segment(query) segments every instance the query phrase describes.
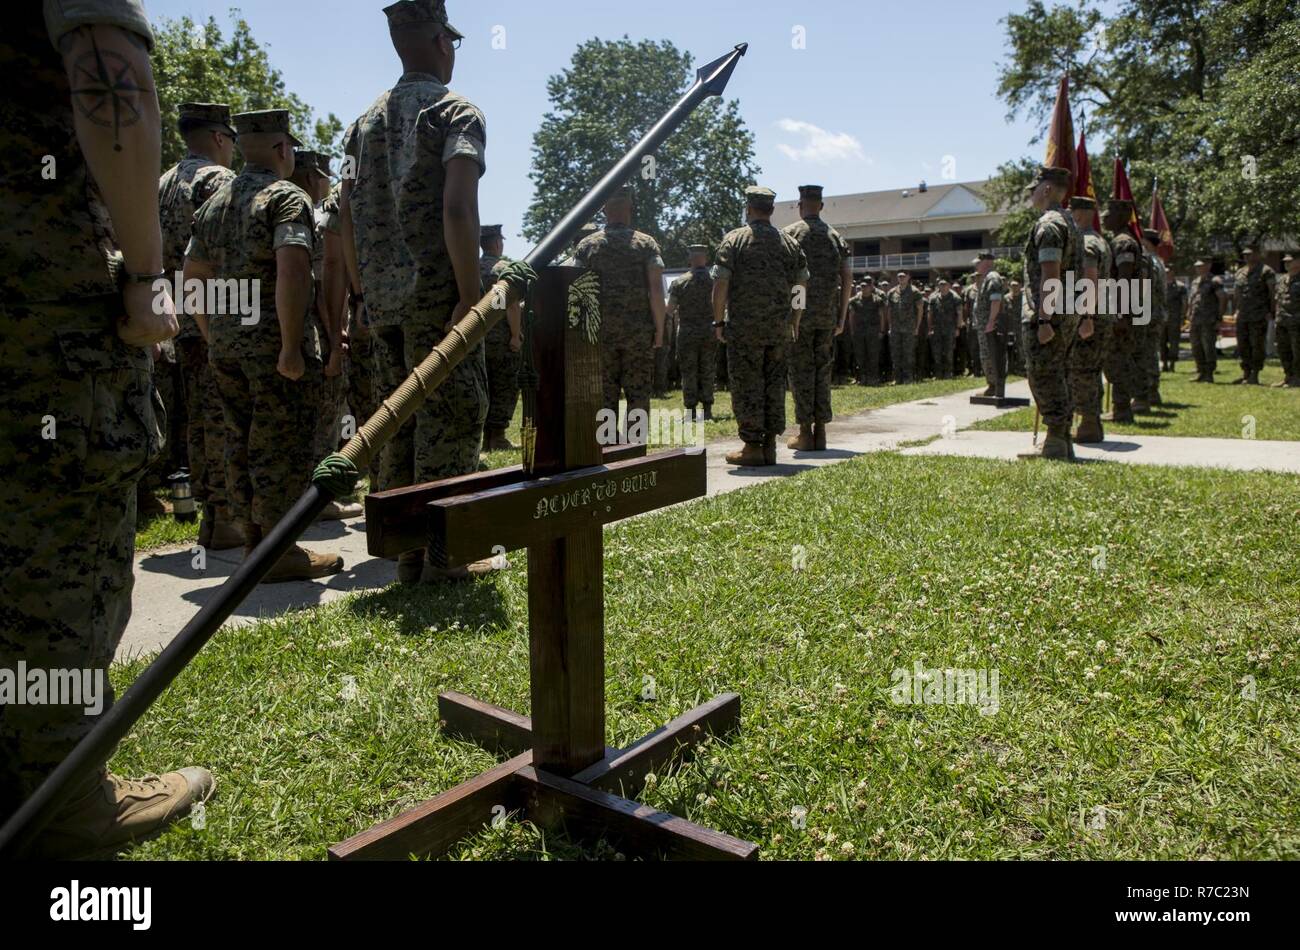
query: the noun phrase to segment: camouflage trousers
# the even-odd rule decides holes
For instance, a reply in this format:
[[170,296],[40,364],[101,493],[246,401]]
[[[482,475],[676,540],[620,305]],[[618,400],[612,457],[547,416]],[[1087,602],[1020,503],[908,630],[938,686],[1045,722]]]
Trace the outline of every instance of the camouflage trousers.
[[1243,321],[1239,319],[1236,327],[1238,352],[1243,374],[1259,373],[1264,367],[1266,354],[1266,343],[1268,323],[1265,319]]
[[192,490],[196,499],[208,507],[225,508],[228,503],[225,488],[225,427],[220,396],[208,358],[208,347],[202,337],[178,340],[177,347],[184,383],[184,400],[188,420],[187,441]]
[[904,333],[892,327],[889,334],[890,354],[896,383],[900,384],[911,383],[914,377],[916,342],[915,334],[910,329]]
[[1044,422],[1048,427],[1063,427],[1071,424],[1073,411],[1068,376],[1072,348],[1077,344],[1077,321],[1068,317],[1062,319],[1051,341],[1046,344],[1039,343],[1036,325],[1022,322],[1022,335],[1026,349],[1026,365],[1031,390]]
[[979,376],[984,374],[981,359],[982,346],[980,341],[983,335],[982,328],[977,328],[972,324],[965,329],[966,344],[967,368],[972,376]]
[[1113,402],[1116,407],[1126,406],[1134,400],[1144,398],[1145,392],[1145,376],[1141,361],[1147,326],[1135,326],[1125,323],[1117,323],[1111,327],[1111,344],[1105,356],[1105,377],[1113,387]]
[[1218,355],[1217,346],[1220,325],[1216,322],[1199,322],[1193,321],[1189,333],[1193,358],[1199,375],[1208,378],[1216,372]]
[[1287,381],[1300,378],[1300,318],[1292,317],[1280,317],[1276,324],[1276,344]]
[[218,358],[211,360],[221,400],[225,424],[225,465],[228,506],[236,522],[258,525],[268,532],[290,509],[307,488],[317,459],[313,457],[320,413],[322,367],[318,359],[308,358],[303,378],[294,382],[278,374],[274,357],[266,356],[244,359]]
[[865,385],[878,385],[881,381],[881,366],[882,346],[884,339],[877,322],[859,324],[855,319],[853,326],[853,343],[858,383]]
[[1141,353],[1141,364],[1145,380],[1145,395],[1148,400],[1153,400],[1157,395],[1162,371],[1161,356],[1166,329],[1165,320],[1153,318],[1144,335],[1143,346]]
[[[1001,332],[993,334],[985,333],[981,327],[977,335],[980,363],[988,385],[999,389],[1005,385],[1007,369],[1006,334]],[[1001,340],[995,339],[1000,336]]]
[[829,423],[833,417],[831,393],[834,331],[830,329],[811,329],[801,326],[798,339],[788,343],[787,358],[789,386],[794,398],[796,420],[800,426]]
[[1182,322],[1180,318],[1167,318],[1165,327],[1164,340],[1162,351],[1162,361],[1171,364],[1176,364],[1180,355]]
[[955,349],[955,340],[953,332],[937,331],[929,338],[934,370],[937,377],[941,379],[953,379]]
[[729,342],[727,346],[729,375],[733,412],[737,420],[740,436],[747,443],[762,443],[766,436],[778,436],[784,431],[786,419],[787,349],[785,344],[767,345]]
[[675,343],[676,337],[669,327],[665,329],[665,345],[655,350],[655,367],[653,391],[655,395],[665,395],[672,388],[672,384],[677,368],[678,356]]
[[[118,342],[112,326],[122,304],[116,295],[111,299],[48,306],[0,305],[0,369],[6,383],[0,387],[0,490],[9,502],[0,548],[0,668],[16,673],[20,660],[31,670],[77,671],[79,682],[101,676],[103,709],[111,706],[112,692],[106,673],[131,613],[137,481],[162,449],[162,435],[154,406],[148,353]],[[83,703],[0,704],[0,818],[7,817],[88,731],[96,720]]]
[[[349,437],[357,431],[379,408],[381,398],[375,380],[375,357],[374,336],[370,333],[358,334],[354,329],[350,337],[349,352],[346,363],[347,406],[352,419],[351,432],[343,433]],[[379,459],[374,459],[368,473],[371,492],[380,490],[379,477]]]
[[692,407],[699,403],[709,407],[714,402],[718,347],[716,339],[713,335],[697,339],[683,339],[680,332],[677,339],[677,349],[682,381],[683,399],[685,406]]
[[[479,346],[457,367],[383,450],[379,476],[384,491],[477,472],[488,405],[487,377],[483,346]],[[441,328],[423,322],[374,329],[376,378],[381,399],[388,398],[444,337]]]
[[509,427],[513,420],[520,393],[518,376],[522,360],[521,353],[511,350],[509,324],[503,319],[490,331],[485,343],[485,360],[489,399],[489,405],[485,428],[503,430]]
[[648,419],[654,380],[656,353],[653,344],[653,328],[626,335],[614,340],[602,340],[600,345],[602,374],[603,408],[617,415],[621,396],[626,398],[628,414],[638,410],[645,412]]
[[1084,416],[1101,416],[1103,401],[1102,373],[1112,341],[1109,324],[1095,319],[1093,334],[1088,340],[1076,339],[1071,350],[1068,367],[1069,389],[1074,412]]
[[339,448],[346,406],[347,384],[345,367],[344,372],[337,376],[331,377],[322,375],[319,387],[319,407],[313,444],[313,461],[318,462],[336,452]]
[[169,476],[185,467],[187,453],[185,427],[186,414],[182,374],[173,343],[169,341],[163,344],[163,355],[160,360],[154,361],[151,374],[155,391],[163,409],[159,420],[164,436],[164,450],[141,478],[140,490],[151,490],[169,485]]

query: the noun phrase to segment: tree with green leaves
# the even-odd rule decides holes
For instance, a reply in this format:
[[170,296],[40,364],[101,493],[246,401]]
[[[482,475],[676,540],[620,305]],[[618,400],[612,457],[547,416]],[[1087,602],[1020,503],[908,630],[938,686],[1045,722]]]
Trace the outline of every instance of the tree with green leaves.
[[[1162,201],[1175,234],[1179,264],[1210,251],[1226,253],[1269,237],[1295,236],[1295,210],[1300,201],[1300,0],[1083,0],[1049,7],[1041,0],[1030,0],[1024,12],[1005,17],[1010,54],[1001,71],[999,91],[1012,116],[1025,115],[1040,120],[1045,131],[1061,73],[1069,71],[1074,107],[1086,110],[1090,137],[1106,144],[1093,155],[1093,171],[1099,199],[1108,198],[1111,166],[1116,155],[1124,156],[1143,220],[1149,215],[1152,185],[1158,178]],[[992,190],[1006,199],[1030,162],[1004,164]]]
[[[567,70],[548,79],[548,94],[553,107],[534,136],[531,178],[536,194],[524,217],[524,233],[532,240],[540,240],[613,164],[639,141],[652,124],[674,104],[694,80],[693,58],[667,41],[634,43],[626,37],[618,41],[589,40],[578,47]],[[754,182],[760,170],[754,163],[754,140],[740,116],[738,102],[711,99],[702,104],[653,156],[648,156],[632,185],[634,197],[634,226],[659,240],[667,265],[684,264],[689,243],[716,245],[724,232],[743,224],[743,187]]]
[[344,127],[333,113],[321,120],[301,98],[287,91],[280,72],[271,66],[267,51],[254,40],[247,22],[232,11],[232,32],[227,39],[213,18],[201,24],[186,16],[178,20],[163,19],[153,25],[156,41],[152,61],[163,122],[162,163],[165,169],[185,156],[185,146],[177,128],[177,105],[188,101],[228,103],[233,112],[286,108],[292,115],[295,130],[307,146],[336,157],[339,153],[337,144]]

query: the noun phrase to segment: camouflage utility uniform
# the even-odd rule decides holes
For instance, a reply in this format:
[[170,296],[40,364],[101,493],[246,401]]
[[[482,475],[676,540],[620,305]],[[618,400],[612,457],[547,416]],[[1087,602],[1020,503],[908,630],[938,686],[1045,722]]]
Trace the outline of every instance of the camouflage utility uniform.
[[[192,316],[178,308],[179,333],[175,340],[175,347],[182,371],[190,478],[194,496],[207,507],[224,509],[227,505],[224,470],[224,421],[215,379],[208,361],[208,348]],[[164,270],[170,275],[182,270],[195,212],[220,188],[235,177],[234,172],[204,157],[191,154],[161,176],[159,187],[160,218],[163,241]]]
[[881,381],[881,352],[884,330],[882,320],[882,309],[886,303],[884,295],[870,286],[850,301],[850,316],[854,356],[857,367],[857,379],[860,385],[879,385]]
[[[1075,339],[1070,352],[1068,368],[1069,390],[1074,411],[1084,417],[1101,417],[1103,400],[1102,371],[1113,342],[1112,317],[1106,313],[1104,301],[1099,300],[1093,316],[1093,332],[1088,340]],[[1084,268],[1096,268],[1099,282],[1111,278],[1111,255],[1110,246],[1103,236],[1090,228],[1081,232]],[[1077,281],[1082,274],[1076,274]]]
[[796,421],[802,426],[829,424],[833,417],[831,393],[834,332],[839,319],[841,295],[840,283],[844,264],[851,255],[851,250],[842,237],[819,217],[808,217],[787,226],[784,230],[804,251],[810,276],[807,289],[806,308],[800,321],[798,339],[790,342],[788,361],[790,388],[794,397]]
[[961,299],[950,289],[945,292],[936,291],[930,300],[929,310],[932,323],[931,345],[936,375],[941,379],[953,379],[956,331],[961,309]]
[[1151,321],[1143,337],[1141,365],[1145,387],[1145,399],[1156,405],[1160,400],[1158,389],[1162,370],[1161,356],[1166,330],[1166,300],[1167,272],[1163,262],[1155,253],[1145,252],[1147,270],[1151,281]]
[[979,283],[972,320],[979,346],[980,360],[988,385],[998,396],[1004,392],[1007,368],[1006,363],[1006,340],[1012,321],[1012,315],[1002,306],[992,332],[987,332],[993,301],[1004,301],[1005,290],[1001,276],[991,269]]
[[227,489],[232,516],[240,523],[269,529],[283,517],[307,488],[313,468],[323,370],[317,323],[305,313],[301,346],[305,374],[296,382],[281,375],[276,367],[283,340],[276,308],[277,250],[295,246],[310,256],[313,245],[314,221],[311,199],[300,188],[265,167],[249,163],[237,178],[222,187],[196,214],[187,257],[211,265],[218,281],[239,281],[251,294],[252,280],[260,281],[260,312],[255,323],[249,313],[209,313],[209,357],[219,390],[225,424]]
[[1285,372],[1285,381],[1294,386],[1300,386],[1300,279],[1288,272],[1282,274],[1278,281],[1276,339],[1278,351]]
[[1082,241],[1071,217],[1055,207],[1043,213],[1032,229],[1024,251],[1026,278],[1023,290],[1022,335],[1026,350],[1026,364],[1031,389],[1045,424],[1052,430],[1065,433],[1067,439],[1073,412],[1067,376],[1070,352],[1077,341],[1078,317],[1066,314],[1044,314],[1044,319],[1050,318],[1055,334],[1047,344],[1039,343],[1037,323],[1043,263],[1059,262],[1063,283],[1068,271],[1082,272]]
[[900,384],[913,382],[914,373],[916,342],[916,329],[921,295],[909,284],[905,287],[897,286],[891,289],[886,298],[889,320],[890,351],[895,381]]
[[1188,290],[1182,283],[1175,281],[1168,284],[1165,297],[1166,309],[1166,322],[1162,360],[1172,370],[1178,361],[1180,354],[1182,328],[1188,300]]
[[805,254],[796,241],[766,221],[760,220],[727,233],[717,251],[714,278],[729,280],[726,336],[729,378],[733,409],[741,438],[748,443],[762,443],[781,434],[785,428],[785,398],[787,375],[787,344],[790,338],[791,294],[794,286],[808,277]]
[[1276,282],[1275,272],[1269,267],[1258,262],[1252,267],[1243,267],[1236,272],[1234,295],[1236,302],[1236,328],[1238,349],[1244,377],[1255,378],[1265,366],[1267,329]]
[[[1133,400],[1143,398],[1145,391],[1145,377],[1140,359],[1149,325],[1140,321],[1141,317],[1134,314],[1130,303],[1129,312],[1112,314],[1110,347],[1104,357],[1105,374],[1113,389],[1112,399],[1116,412],[1126,412]],[[1118,279],[1121,266],[1127,263],[1135,265],[1130,279],[1141,280],[1146,277],[1143,253],[1135,238],[1126,231],[1108,236],[1114,278]]]
[[1211,275],[1203,278],[1198,276],[1193,282],[1190,292],[1191,304],[1190,335],[1192,351],[1199,375],[1206,378],[1212,378],[1217,369],[1217,343],[1222,316],[1219,295],[1223,290],[1222,278]]
[[[485,117],[474,105],[429,74],[408,71],[351,126],[345,136],[345,153],[354,160],[356,172],[350,195],[355,245],[370,327],[375,343],[376,382],[386,399],[443,338],[460,296],[445,243],[442,206],[447,162],[466,157],[485,169]],[[457,367],[384,449],[380,478],[385,490],[474,472],[478,468],[488,397],[484,350],[481,344]]]
[[648,415],[655,374],[654,321],[650,306],[648,270],[664,266],[658,245],[652,237],[625,225],[612,224],[579,243],[575,258],[577,265],[588,268],[598,275],[601,319],[600,338],[604,409],[617,413],[621,394],[626,396],[628,414],[640,409]]
[[[134,0],[84,0],[74,5],[49,0],[12,6],[0,44],[0,70],[7,95],[0,135],[6,155],[32,157],[31,170],[7,175],[0,201],[5,227],[0,230],[0,480],[7,506],[0,556],[0,668],[14,671],[21,660],[32,670],[100,671],[105,684],[104,711],[113,703],[107,672],[131,612],[137,480],[161,448],[161,433],[151,397],[149,353],[121,342],[115,330],[124,305],[106,258],[113,245],[112,227],[75,136],[71,93],[57,45],[66,32],[99,22],[131,30],[152,47],[153,36],[142,7]],[[9,815],[94,725],[81,704],[0,704],[0,817]],[[58,176],[47,180],[40,173],[39,156],[53,155]]]
[[713,281],[708,267],[702,267],[676,278],[670,288],[670,302],[676,305],[678,323],[677,336],[677,349],[681,373],[684,404],[691,409],[700,403],[707,409],[713,405],[717,360],[717,342],[713,327],[712,293]]

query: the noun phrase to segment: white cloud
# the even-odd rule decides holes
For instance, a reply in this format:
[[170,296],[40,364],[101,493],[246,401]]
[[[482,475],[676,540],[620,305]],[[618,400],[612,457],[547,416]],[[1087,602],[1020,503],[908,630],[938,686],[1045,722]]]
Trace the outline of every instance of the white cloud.
[[832,133],[813,124],[784,117],[775,124],[783,131],[802,138],[802,144],[792,145],[782,143],[777,145],[778,150],[792,161],[799,162],[804,161],[819,164],[829,164],[853,159],[870,162],[858,140],[849,133]]

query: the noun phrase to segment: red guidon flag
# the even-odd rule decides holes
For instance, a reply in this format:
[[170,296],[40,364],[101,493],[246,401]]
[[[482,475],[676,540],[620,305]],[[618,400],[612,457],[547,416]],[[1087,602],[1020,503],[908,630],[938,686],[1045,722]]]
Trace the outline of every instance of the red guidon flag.
[[1070,186],[1066,191],[1067,199],[1065,204],[1068,208],[1068,197],[1074,194],[1074,182],[1077,178],[1076,156],[1073,131],[1073,122],[1069,102],[1069,81],[1067,72],[1061,79],[1048,134],[1046,154],[1044,165],[1051,167],[1060,167],[1069,170],[1072,176]]
[[[1076,156],[1076,176],[1073,194],[1077,196],[1090,198],[1095,202],[1097,198],[1092,179],[1090,163],[1086,145],[1086,128],[1081,120],[1081,131]],[[1093,229],[1099,234],[1102,230],[1101,219],[1099,210],[1094,210],[1093,223]]]
[[1158,186],[1153,186],[1152,208],[1149,228],[1160,233],[1160,239],[1157,252],[1163,261],[1167,263],[1172,259],[1174,252],[1174,244],[1172,232],[1159,197]]
[[[1114,174],[1113,199],[1134,201],[1130,185],[1122,159],[1117,157],[1115,161]],[[1140,244],[1143,239],[1141,226],[1138,217],[1135,203],[1129,221],[1129,231]]]

